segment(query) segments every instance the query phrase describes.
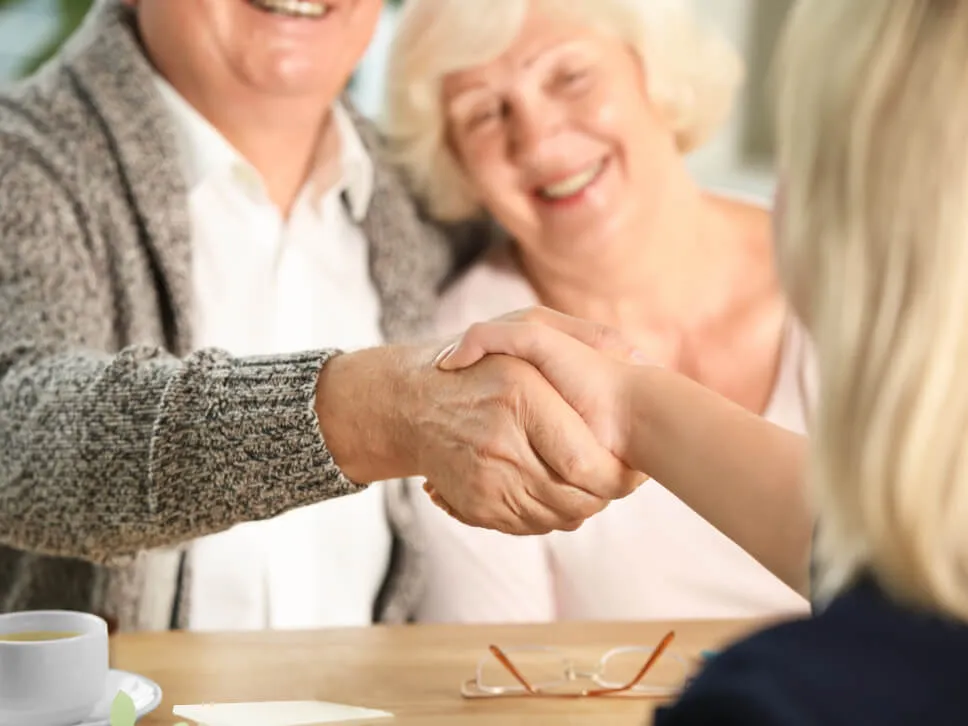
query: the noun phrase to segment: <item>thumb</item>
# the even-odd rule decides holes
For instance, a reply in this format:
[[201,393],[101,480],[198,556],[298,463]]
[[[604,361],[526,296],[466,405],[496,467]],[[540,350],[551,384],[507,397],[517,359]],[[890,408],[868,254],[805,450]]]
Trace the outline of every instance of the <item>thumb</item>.
[[649,362],[640,352],[620,337],[605,335],[574,336],[557,328],[539,323],[515,321],[498,321],[474,325],[455,343],[442,350],[436,360],[436,365],[443,370],[457,370],[469,367],[487,355],[496,354],[514,356],[526,361],[543,371],[557,358],[568,357],[571,364],[583,359],[589,363],[602,354],[615,361],[636,364],[645,364]]
[[452,370],[469,367],[488,354],[504,354],[530,359],[523,351],[535,348],[529,345],[528,337],[536,336],[543,341],[553,337],[555,332],[571,338],[619,362],[635,364],[649,364],[648,359],[614,328],[564,314],[545,308],[536,308],[526,311],[520,311],[492,321],[475,324],[456,342],[441,351],[435,363],[444,370]]

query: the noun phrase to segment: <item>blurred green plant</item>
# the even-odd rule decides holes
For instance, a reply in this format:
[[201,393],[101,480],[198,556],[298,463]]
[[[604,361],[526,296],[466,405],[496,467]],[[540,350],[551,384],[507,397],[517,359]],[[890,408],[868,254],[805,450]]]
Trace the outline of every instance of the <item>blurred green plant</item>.
[[[50,40],[33,55],[27,58],[18,70],[20,75],[28,75],[37,69],[50,58],[76,29],[85,15],[93,4],[94,0],[57,0],[56,30]],[[0,13],[26,5],[29,0],[0,0]]]

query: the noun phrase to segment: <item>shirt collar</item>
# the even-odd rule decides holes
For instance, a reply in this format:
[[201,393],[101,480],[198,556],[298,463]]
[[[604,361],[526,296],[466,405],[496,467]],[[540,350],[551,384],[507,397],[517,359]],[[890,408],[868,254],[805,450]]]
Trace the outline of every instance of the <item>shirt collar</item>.
[[[333,107],[333,118],[340,146],[340,167],[341,173],[338,182],[341,191],[346,195],[351,214],[357,223],[362,222],[370,205],[374,191],[375,175],[373,162],[349,114],[342,104],[338,102]],[[322,188],[320,198],[326,190]]]
[[[215,174],[240,170],[251,177],[258,178],[256,170],[225,138],[221,133],[175,90],[165,79],[156,74],[155,83],[173,119],[183,168],[189,188],[193,189]],[[375,174],[373,162],[349,114],[342,104],[338,102],[334,105],[332,114],[339,151],[338,173],[327,175],[321,168],[311,181],[308,188],[314,196],[313,202],[320,205],[327,192],[335,185],[346,198],[350,213],[357,223],[361,223],[367,213],[374,192]]]

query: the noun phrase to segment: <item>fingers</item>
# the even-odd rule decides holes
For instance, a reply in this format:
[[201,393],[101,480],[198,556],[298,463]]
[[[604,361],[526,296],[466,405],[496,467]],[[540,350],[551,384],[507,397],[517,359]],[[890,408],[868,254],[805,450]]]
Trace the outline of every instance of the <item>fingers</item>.
[[478,324],[471,326],[454,346],[438,360],[437,366],[444,370],[455,370],[469,367],[488,354],[501,354],[513,356],[523,359],[540,369],[550,360],[577,351],[582,358],[594,353],[589,347],[578,340],[552,328],[546,326],[517,321],[504,321]]
[[531,499],[532,509],[527,514],[517,507],[512,517],[506,513],[500,517],[489,515],[476,518],[465,516],[454,507],[430,483],[425,483],[424,488],[430,498],[432,503],[453,519],[467,526],[489,529],[511,535],[538,535],[550,532],[557,528],[563,528],[573,525],[570,521],[563,521],[548,508],[535,500]]
[[544,308],[538,308],[521,313],[517,313],[498,320],[474,325],[454,344],[442,350],[435,363],[445,371],[469,367],[488,354],[513,355],[528,361],[537,367],[550,357],[572,354],[582,355],[587,347],[622,362],[645,363],[645,357],[618,332],[612,328],[569,316]]
[[535,494],[538,499],[568,519],[586,518],[603,508],[609,501],[627,496],[636,486],[628,468],[598,440],[582,417],[549,386],[532,386],[526,399],[523,420],[525,431],[536,453],[562,482],[555,484],[549,483]]
[[644,357],[621,332],[612,327],[562,313],[546,307],[537,307],[511,314],[514,318],[552,328],[571,337],[600,352],[613,357],[623,362],[645,362]]
[[424,490],[428,495],[432,503],[449,516],[465,525],[472,526],[471,523],[464,519],[456,510],[452,508],[429,482],[425,482],[423,486]]
[[[513,524],[502,526],[490,526],[487,527],[510,535],[541,535],[555,530],[562,531],[575,531],[584,523],[585,518],[569,520],[556,520],[552,526],[537,526],[532,522],[527,522],[519,520]],[[483,527],[481,523],[475,524],[464,517],[448,503],[432,484],[425,482],[423,486],[424,490],[428,495],[432,503],[453,519],[467,526]]]

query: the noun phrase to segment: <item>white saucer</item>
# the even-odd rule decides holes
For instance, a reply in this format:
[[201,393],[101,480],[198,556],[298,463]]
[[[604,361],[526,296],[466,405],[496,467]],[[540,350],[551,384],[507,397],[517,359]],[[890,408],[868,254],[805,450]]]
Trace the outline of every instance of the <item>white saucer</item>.
[[162,690],[155,682],[141,675],[113,669],[109,671],[105,689],[105,696],[97,705],[90,715],[75,726],[110,726],[109,722],[111,705],[120,690],[125,691],[134,702],[136,713],[138,719],[156,709],[162,700]]

